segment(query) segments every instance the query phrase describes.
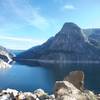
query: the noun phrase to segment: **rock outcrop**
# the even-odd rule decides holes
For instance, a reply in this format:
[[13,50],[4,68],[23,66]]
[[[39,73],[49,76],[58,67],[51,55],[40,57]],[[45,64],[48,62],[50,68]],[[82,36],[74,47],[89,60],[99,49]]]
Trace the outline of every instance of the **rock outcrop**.
[[95,94],[93,92],[89,91],[88,90],[83,92],[78,89],[71,83],[67,81],[58,81],[57,83],[56,81],[55,88],[55,93],[54,91],[55,95],[55,99],[58,100],[97,100],[97,98]]
[[29,59],[31,59],[31,61],[46,62],[54,63],[55,62],[59,62],[57,63],[63,62],[65,63],[72,62],[70,63],[75,62],[95,62],[95,61],[99,62],[100,60],[100,49],[96,48],[93,44],[89,42],[87,37],[85,36],[84,32],[80,27],[73,23],[65,23],[62,28],[55,36],[51,38],[46,42],[43,44],[39,46],[34,47],[18,55],[16,58],[17,61],[23,61]]
[[73,71],[68,74],[70,75],[67,75],[64,79],[64,81],[58,81],[55,83],[55,87],[54,91],[55,97],[56,100],[100,100],[98,98],[100,97],[96,95],[91,91],[87,90],[85,90],[84,85],[84,73],[81,71]]
[[[79,82],[84,81],[84,73],[81,71],[74,71],[70,73],[69,74],[65,79],[64,77],[64,81],[56,81],[54,89],[54,94],[50,95],[48,95],[48,94],[43,91],[45,90],[39,89],[38,89],[33,92],[20,92],[16,90],[11,89],[3,90],[0,92],[0,100],[100,100],[100,95],[98,94],[96,94],[91,91],[83,89],[81,92],[81,90],[78,85],[79,85],[78,81]],[[73,78],[75,78],[74,81],[76,82],[72,82]],[[77,87],[78,86],[78,89]]]
[[71,83],[77,88],[82,91],[84,90],[84,73],[81,71],[73,71],[69,73],[69,75],[64,78],[64,81],[67,81]]
[[5,68],[10,67],[9,63],[10,65],[10,62],[12,62],[13,55],[5,48],[1,46],[0,47],[0,68]]

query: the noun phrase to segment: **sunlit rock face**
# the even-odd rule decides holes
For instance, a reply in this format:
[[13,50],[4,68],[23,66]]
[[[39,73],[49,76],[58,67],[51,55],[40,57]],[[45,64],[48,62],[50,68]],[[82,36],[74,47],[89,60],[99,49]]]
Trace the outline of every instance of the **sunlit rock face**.
[[10,62],[12,62],[13,55],[8,52],[7,49],[1,46],[0,47],[0,66],[1,70],[3,67],[4,69],[7,68],[11,67],[10,64]]
[[89,42],[87,37],[85,36],[84,32],[79,26],[75,24],[70,22],[71,23],[65,23],[62,28],[55,36],[51,38],[43,44],[39,46],[34,47],[22,53],[16,57],[16,60],[20,60],[19,61],[23,59],[33,59],[37,60],[36,59],[40,62],[42,62],[44,59],[46,62],[50,62],[51,59],[52,63],[54,61],[63,62],[65,63],[70,61],[73,62],[91,62],[89,63],[94,62],[99,62],[100,60],[100,49],[95,47],[94,44],[93,44]]

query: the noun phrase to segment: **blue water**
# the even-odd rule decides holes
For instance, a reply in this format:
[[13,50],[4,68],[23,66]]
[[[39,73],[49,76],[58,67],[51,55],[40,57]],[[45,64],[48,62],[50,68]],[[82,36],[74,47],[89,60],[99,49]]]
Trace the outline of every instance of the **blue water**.
[[47,92],[51,93],[53,91],[54,85],[56,80],[63,80],[64,76],[65,76],[71,71],[76,70],[80,70],[84,71],[85,75],[85,87],[89,89],[94,91],[95,92],[100,92],[100,65],[98,64],[66,64],[68,65],[61,64],[57,64],[46,66],[48,65],[36,66],[23,65],[16,63],[12,66],[12,68],[5,70],[1,70],[0,73],[0,89],[2,89],[11,88],[16,89],[20,91],[34,91],[36,89],[41,88],[45,90]]

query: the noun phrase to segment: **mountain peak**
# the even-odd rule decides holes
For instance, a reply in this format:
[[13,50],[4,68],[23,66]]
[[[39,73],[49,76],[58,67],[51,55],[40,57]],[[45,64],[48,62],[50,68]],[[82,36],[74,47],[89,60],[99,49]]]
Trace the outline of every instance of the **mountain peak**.
[[[61,30],[59,30],[61,31],[57,33],[59,34],[55,35],[60,38],[62,38],[66,40],[66,41],[75,40],[78,42],[80,41],[83,42],[81,41],[85,42],[87,40],[85,36],[85,35],[82,30],[77,24],[71,22],[68,22],[64,23],[64,24]],[[67,38],[65,38],[65,37],[66,37]]]
[[68,22],[64,23],[64,24],[61,30],[61,31],[66,32],[64,31],[75,30],[73,29],[77,30],[80,30],[80,27],[74,23],[72,22]]
[[80,52],[84,50],[82,50],[84,45],[84,44],[88,42],[88,40],[85,36],[82,30],[79,26],[75,24],[70,22],[71,23],[65,23],[60,31],[61,32],[58,32],[53,40],[53,41],[50,48],[54,50],[55,49],[59,50],[60,52],[60,50],[65,51],[71,51]]

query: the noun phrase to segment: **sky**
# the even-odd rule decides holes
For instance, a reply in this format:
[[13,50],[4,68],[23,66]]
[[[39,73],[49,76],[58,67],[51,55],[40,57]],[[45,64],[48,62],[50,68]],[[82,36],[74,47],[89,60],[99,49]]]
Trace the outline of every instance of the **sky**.
[[82,28],[100,28],[100,21],[99,23],[100,15],[100,0],[0,0],[0,45],[1,45],[9,49],[23,50],[28,49],[34,46],[39,45],[46,41],[49,37],[54,36],[61,28],[65,22],[73,22],[80,26]]

